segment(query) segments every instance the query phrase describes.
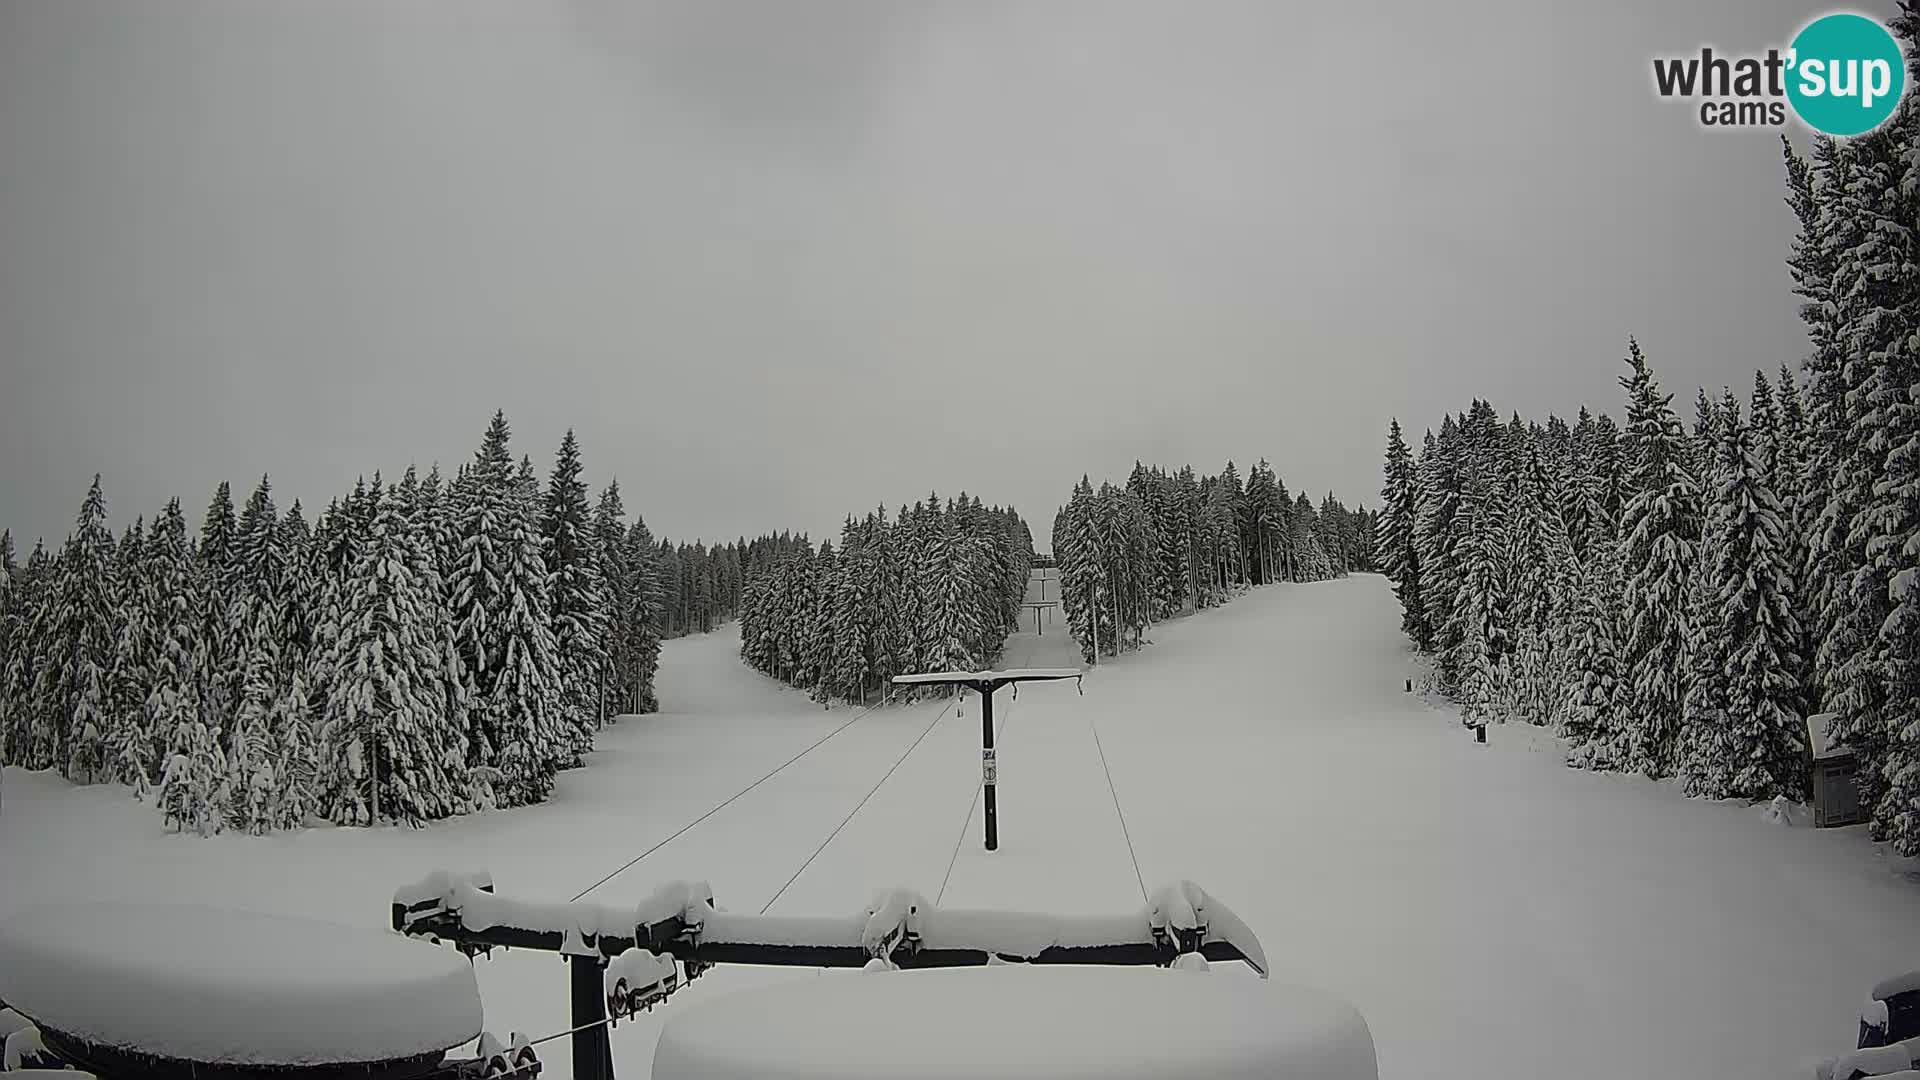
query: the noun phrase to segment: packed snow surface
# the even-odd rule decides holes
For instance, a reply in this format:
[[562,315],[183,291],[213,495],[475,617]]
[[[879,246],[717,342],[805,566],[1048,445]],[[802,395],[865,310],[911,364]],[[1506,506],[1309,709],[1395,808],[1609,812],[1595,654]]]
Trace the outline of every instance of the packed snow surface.
[[1318,990],[1196,972],[1144,968],[1026,967],[1008,966],[841,975],[731,994],[675,1011],[666,1019],[653,1062],[654,1080],[894,1080],[910,1076],[918,1080],[1077,1080],[1179,1077],[1206,1080],[1300,1077],[1315,1080],[1376,1080],[1374,1047],[1365,1022],[1353,1007]]
[[[1275,982],[1322,987],[1364,1015],[1386,1080],[1486,1080],[1487,1076],[1598,1080],[1651,1076],[1771,1080],[1853,1044],[1860,1004],[1878,982],[1920,968],[1920,885],[1866,838],[1864,829],[1787,828],[1766,820],[1763,806],[1688,800],[1670,784],[1565,769],[1559,742],[1540,729],[1495,725],[1478,747],[1453,711],[1402,690],[1418,670],[1404,648],[1398,606],[1381,577],[1348,580],[1260,588],[1222,608],[1151,628],[1148,648],[1089,668],[1082,688],[1029,686],[997,699],[1000,851],[981,850],[979,711],[971,696],[879,709],[584,897],[583,902],[632,911],[672,881],[708,882],[720,908],[780,915],[842,916],[862,912],[876,889],[909,887],[943,908],[1110,918],[1138,927],[1148,888],[1189,879],[1238,915],[1263,943]],[[490,870],[502,895],[561,904],[737,793],[858,713],[820,705],[745,668],[732,629],[665,643],[658,682],[665,713],[626,718],[602,733],[586,767],[561,773],[551,803],[415,829],[322,829],[263,837],[165,835],[158,812],[118,790],[8,768],[0,831],[0,920],[31,905],[126,897],[242,907],[384,928],[395,890],[440,867]],[[566,964],[554,955],[514,950],[477,961],[488,1029],[546,1035],[568,1027]],[[611,1036],[621,1078],[644,1078],[661,1022],[687,1006],[757,984],[918,974],[717,968]],[[1037,638],[1030,622],[1008,642],[1007,667],[1071,667],[1081,662],[1056,617]],[[568,1076],[568,1041],[538,1047],[549,1076]],[[938,715],[934,728],[851,820],[846,817]],[[1090,726],[1095,723],[1126,819],[1123,833]],[[1256,981],[1242,964],[1214,964],[1205,978]]]
[[116,902],[84,902],[33,907],[0,920],[0,998],[40,1027],[104,1045],[197,1062],[272,1065],[388,1060],[445,1050],[474,1039],[481,1029],[481,1003],[472,968],[460,955],[378,929],[210,907]]

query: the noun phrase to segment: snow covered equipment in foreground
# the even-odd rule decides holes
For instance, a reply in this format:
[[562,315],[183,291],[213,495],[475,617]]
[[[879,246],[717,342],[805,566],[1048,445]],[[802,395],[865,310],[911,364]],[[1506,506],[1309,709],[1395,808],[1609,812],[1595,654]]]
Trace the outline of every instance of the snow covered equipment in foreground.
[[[469,957],[496,947],[540,949],[567,955],[570,974],[571,1033],[575,1080],[606,1080],[614,1075],[606,1025],[654,1006],[717,963],[894,971],[999,965],[1196,967],[1207,962],[1242,961],[1264,981],[1268,964],[1256,935],[1234,912],[1189,881],[1155,890],[1148,905],[1129,914],[1072,917],[1019,912],[941,909],[910,889],[884,890],[863,909],[844,916],[770,916],[721,911],[706,883],[670,882],[633,906],[530,902],[497,895],[490,876],[438,872],[395,892],[391,911],[392,927],[408,936],[449,943]],[[1220,976],[1245,991],[1264,983]]]
[[1861,1048],[1818,1063],[1812,1071],[1813,1080],[1863,1080],[1867,1078],[1886,1078],[1890,1080],[1912,1080],[1920,1075],[1915,1069],[1920,1068],[1920,1038],[1894,1044]]
[[642,949],[630,948],[607,962],[604,978],[609,1018],[617,1020],[649,1010],[682,986],[678,967],[673,958]]
[[1363,1017],[1348,1003],[1311,989],[1200,971],[1078,968],[1026,969],[1011,965],[969,970],[926,970],[843,975],[738,991],[690,1006],[665,1021],[652,1063],[653,1080],[784,1080],[788,1078],[955,1080],[1129,1080],[1135,1078],[1198,1080],[1286,1077],[1320,1080],[1378,1080],[1375,1049]]
[[1858,764],[1852,748],[1832,744],[1829,733],[1834,713],[1820,713],[1807,717],[1807,725],[1811,762],[1812,801],[1815,828],[1837,827],[1861,823],[1866,820],[1866,812],[1861,803],[1855,780]]
[[237,1080],[269,1074],[281,1080],[378,1077],[396,1079],[537,1075],[538,1061],[522,1041],[488,1072],[488,1056],[448,1063],[445,1053],[482,1035],[481,1001],[471,964],[428,945],[371,928],[208,907],[102,902],[52,905],[29,909],[0,922],[0,1000],[34,1027],[14,1035],[38,1043],[44,1055],[110,1080],[137,1077]]
[[1868,1007],[1863,1012],[1857,1046],[1862,1048],[1887,1045],[1920,1038],[1920,970],[1884,980],[1874,987]]
[[1812,1080],[1862,1080],[1869,1077],[1890,1080],[1920,1080],[1920,970],[1886,979],[1874,987],[1867,1004],[1860,1012],[1856,1050],[1814,1063],[1810,1073]]
[[956,685],[976,691],[981,699],[983,735],[983,776],[985,849],[993,852],[998,846],[996,795],[997,769],[993,721],[993,694],[1004,685],[1028,681],[1051,681],[1073,679],[1078,683],[1084,673],[1079,668],[1019,669],[1000,671],[922,673],[895,676],[892,683],[915,685]]

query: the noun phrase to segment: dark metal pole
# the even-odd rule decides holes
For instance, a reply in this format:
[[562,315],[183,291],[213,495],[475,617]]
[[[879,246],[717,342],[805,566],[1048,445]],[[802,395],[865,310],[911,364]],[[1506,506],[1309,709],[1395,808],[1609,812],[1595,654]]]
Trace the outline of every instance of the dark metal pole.
[[603,966],[600,956],[574,954],[567,957],[570,974],[573,1080],[613,1080],[614,1076],[608,1032],[604,1022],[607,1018]]
[[985,843],[986,850],[993,851],[997,849],[996,773],[997,769],[994,744],[993,701],[995,686],[989,683],[975,684],[982,702],[983,746],[983,768]]

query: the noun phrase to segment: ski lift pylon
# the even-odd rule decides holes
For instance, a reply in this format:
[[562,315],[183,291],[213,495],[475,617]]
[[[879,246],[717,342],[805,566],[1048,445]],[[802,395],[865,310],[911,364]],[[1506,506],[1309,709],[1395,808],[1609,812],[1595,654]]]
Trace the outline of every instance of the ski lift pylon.
[[992,852],[998,848],[996,788],[997,782],[997,760],[994,735],[993,696],[1000,687],[1010,685],[1017,687],[1020,682],[1074,680],[1077,686],[1085,673],[1079,668],[1031,668],[994,671],[918,673],[894,676],[892,682],[899,685],[955,685],[975,691],[980,696],[982,715],[982,767],[985,849]]

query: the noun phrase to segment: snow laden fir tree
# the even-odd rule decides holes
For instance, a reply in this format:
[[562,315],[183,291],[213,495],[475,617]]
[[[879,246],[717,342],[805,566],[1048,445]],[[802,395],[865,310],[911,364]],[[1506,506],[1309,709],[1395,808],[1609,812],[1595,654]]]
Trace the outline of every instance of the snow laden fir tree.
[[193,537],[178,499],[112,538],[99,478],[89,488],[71,534],[55,554],[38,543],[22,566],[9,534],[0,535],[0,762],[59,772],[78,783],[117,782],[154,799],[170,828],[203,834],[297,828],[315,821],[422,823],[478,809],[536,802],[550,794],[557,771],[579,765],[606,718],[658,707],[653,681],[662,633],[711,628],[738,608],[745,545],[675,545],[658,541],[625,510],[616,483],[589,502],[577,440],[568,432],[544,489],[525,456],[514,462],[505,416],[496,414],[475,457],[450,482],[408,468],[397,484],[375,476],[329,504],[311,525],[298,502],[282,513],[264,476],[237,511],[230,486],[221,483]]
[[[1570,740],[1572,764],[1679,778],[1694,795],[1751,799],[1807,795],[1805,714],[1831,713],[1830,736],[1855,752],[1872,834],[1908,856],[1920,855],[1920,502],[1920,274],[1920,106],[1910,94],[1880,129],[1842,142],[1818,136],[1806,158],[1785,143],[1786,199],[1798,227],[1787,257],[1810,347],[1797,373],[1785,364],[1774,378],[1758,372],[1744,407],[1732,389],[1696,396],[1692,431],[1685,429],[1637,344],[1629,343],[1625,429],[1583,410],[1577,423],[1497,425],[1486,402],[1443,420],[1412,463],[1397,423],[1389,430],[1378,553],[1404,605],[1407,635],[1432,658],[1435,688],[1459,695],[1480,670],[1502,664],[1514,627],[1500,607],[1524,566],[1513,530],[1530,522],[1566,530],[1568,551],[1548,564],[1550,674],[1498,682],[1497,707],[1523,720],[1558,726]],[[1508,478],[1528,453],[1542,457],[1552,499],[1531,509]],[[1920,15],[1908,4],[1892,26],[1920,58]],[[1509,505],[1501,529],[1481,537],[1500,516],[1475,517],[1466,510],[1488,496]]]
[[1480,400],[1427,436],[1416,458],[1395,421],[1388,430],[1377,557],[1403,603],[1403,627],[1418,648],[1430,655],[1432,688],[1457,698],[1468,723],[1514,721],[1557,727],[1568,738],[1570,765],[1680,779],[1693,795],[1755,799],[1806,796],[1803,723],[1808,694],[1796,542],[1780,493],[1798,471],[1801,437],[1778,416],[1798,409],[1800,389],[1790,377],[1777,386],[1761,377],[1745,410],[1729,389],[1691,434],[1683,428],[1638,344],[1630,342],[1623,377],[1628,424],[1582,409],[1575,423],[1500,421],[1490,404]]
[[1244,589],[1273,582],[1321,580],[1372,567],[1374,515],[1363,508],[1351,512],[1329,494],[1317,510],[1304,493],[1294,498],[1264,459],[1252,467],[1244,484],[1230,461],[1218,475],[1198,477],[1190,466],[1174,472],[1137,463],[1123,488],[1104,483],[1097,492],[1084,476],[1054,520],[1054,555],[1059,565],[1061,600],[1069,628],[1087,661],[1140,646],[1151,624],[1223,603]]
[[838,549],[829,541],[814,549],[806,537],[783,537],[749,547],[740,614],[741,656],[752,667],[812,693],[819,700],[882,701],[894,675],[926,671],[977,670],[994,665],[1018,620],[1033,558],[1031,531],[1012,510],[990,507],[965,493],[943,504],[937,493],[901,511],[890,523],[883,507],[860,521],[846,519]]

